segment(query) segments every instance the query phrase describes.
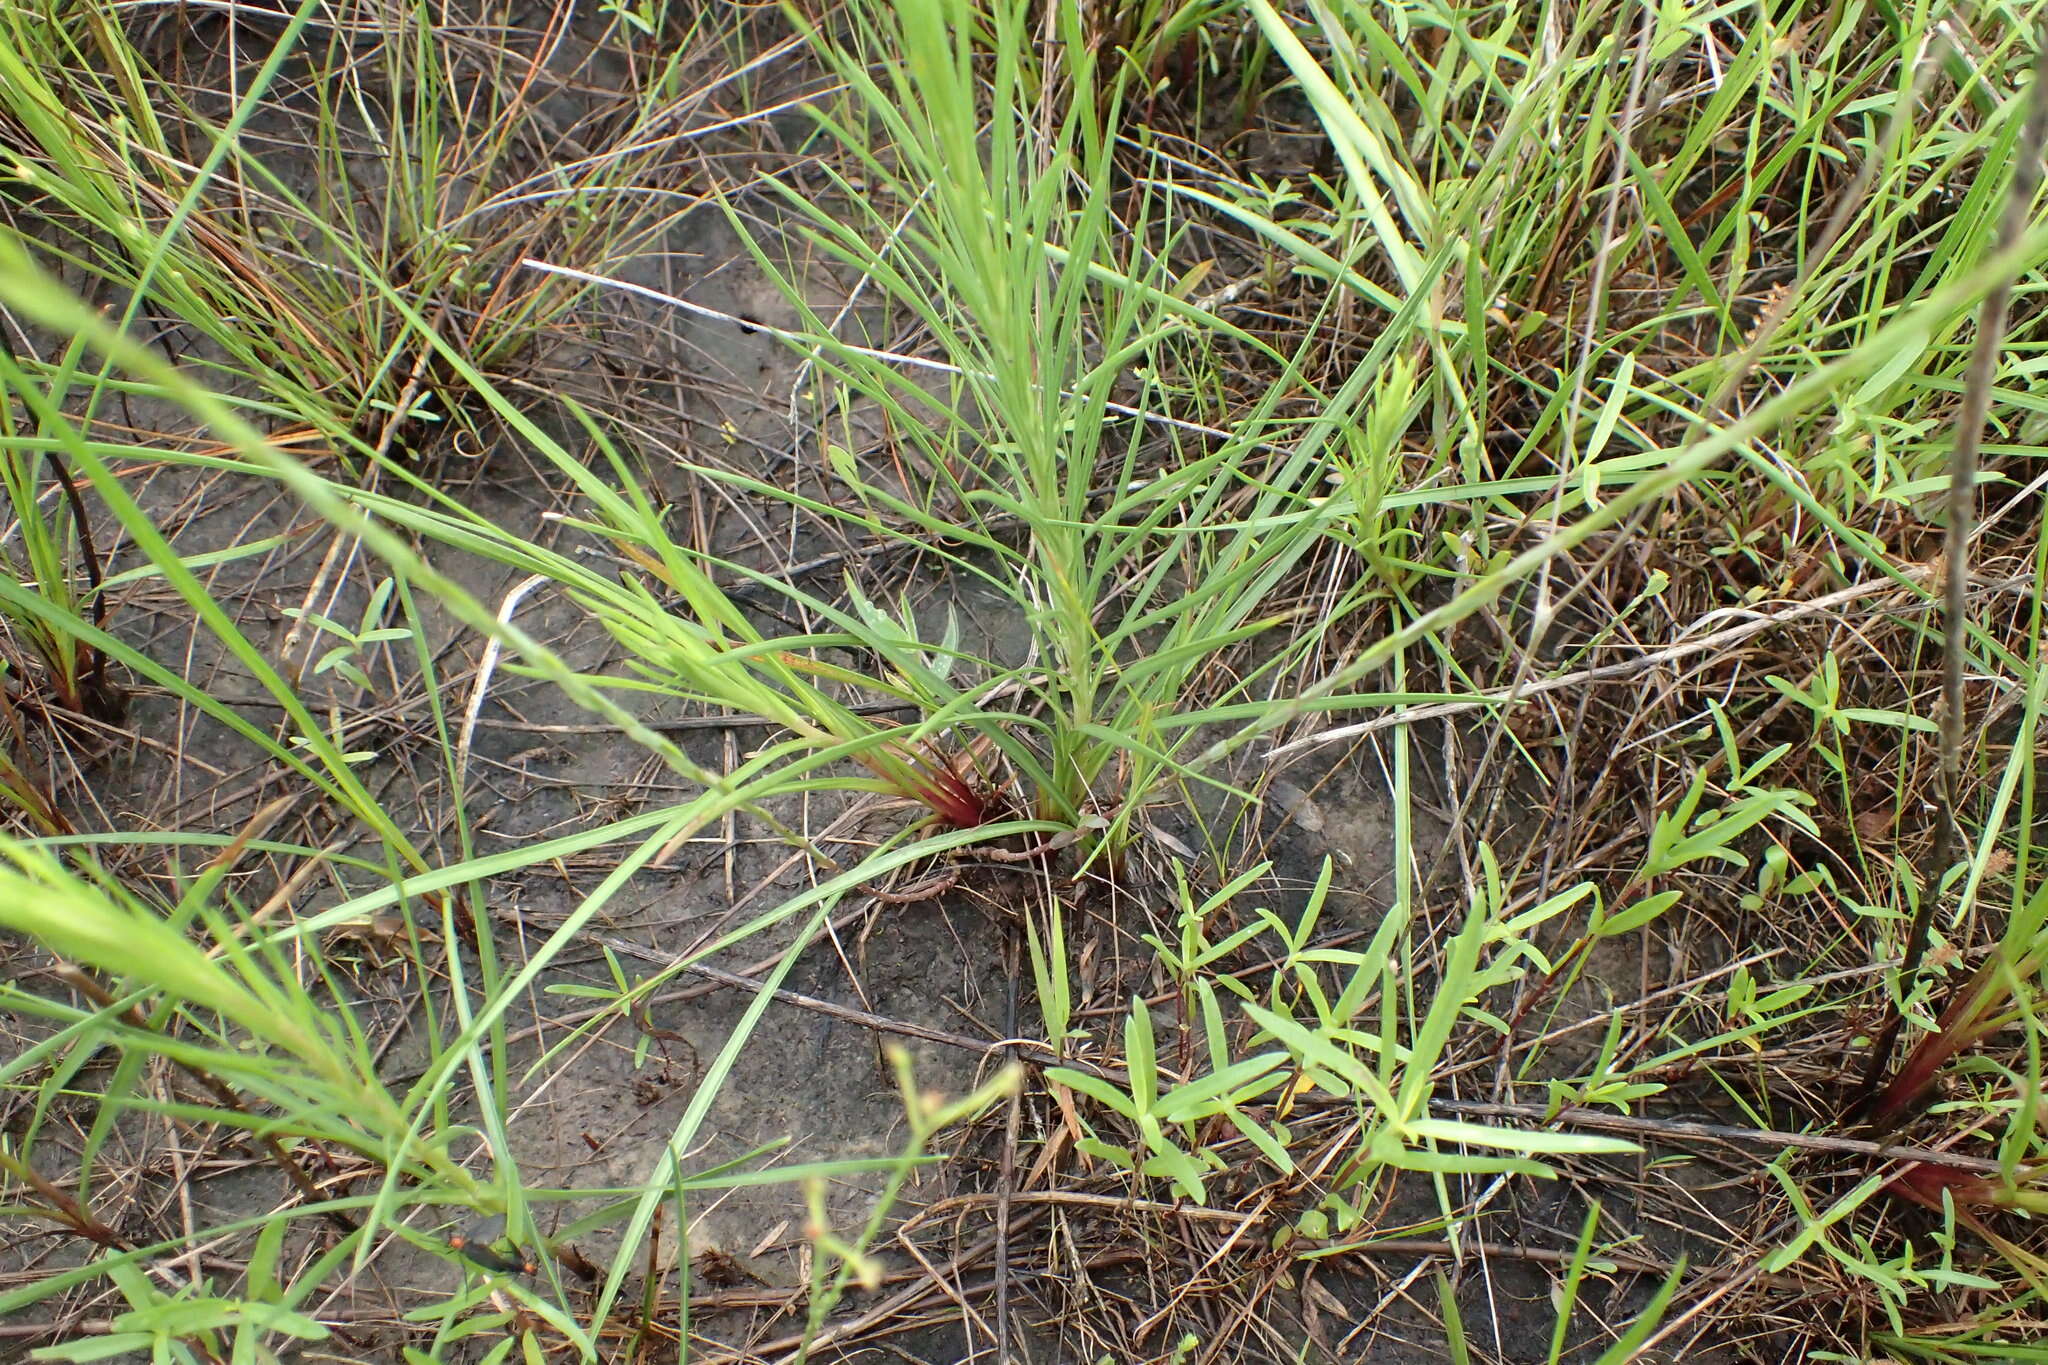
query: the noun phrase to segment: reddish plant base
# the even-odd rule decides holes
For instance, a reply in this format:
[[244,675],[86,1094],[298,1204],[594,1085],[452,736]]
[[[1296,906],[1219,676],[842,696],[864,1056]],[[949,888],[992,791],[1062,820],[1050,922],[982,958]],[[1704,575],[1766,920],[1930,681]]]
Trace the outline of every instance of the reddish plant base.
[[987,791],[960,773],[956,764],[928,751],[922,754],[903,750],[896,755],[913,775],[904,783],[901,771],[889,771],[885,765],[875,765],[879,774],[904,785],[903,795],[917,801],[931,811],[935,821],[948,828],[976,828],[996,818],[1003,807],[999,794]]

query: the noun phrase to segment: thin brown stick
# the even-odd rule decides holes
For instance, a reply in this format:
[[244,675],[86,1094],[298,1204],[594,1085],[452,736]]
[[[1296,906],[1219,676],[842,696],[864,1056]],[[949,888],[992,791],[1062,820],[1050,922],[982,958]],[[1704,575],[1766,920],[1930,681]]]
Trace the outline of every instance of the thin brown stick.
[[[1917,985],[1945,875],[1958,834],[1957,814],[1962,798],[1962,753],[1966,738],[1964,649],[1968,618],[1969,555],[1977,508],[1976,482],[1982,439],[1998,362],[2008,328],[2012,277],[2001,273],[1985,298],[1966,379],[1951,462],[1946,504],[1944,669],[1939,754],[1941,796],[1936,813],[1933,850],[1920,870],[1920,897],[1908,933],[1899,972],[1899,987],[1887,1021],[1873,1045],[1855,1111],[1866,1109],[1882,1082],[1904,1020],[1904,1004]],[[2037,24],[2037,53],[2028,109],[1999,231],[1998,251],[2011,250],[2026,232],[2031,208],[2041,186],[2043,149],[2048,146],[2048,19]]]
[[1567,1109],[1552,1117],[1542,1105],[1445,1100],[1432,1100],[1432,1111],[1481,1117],[1508,1118],[1534,1123],[1548,1122],[1568,1128],[1635,1135],[1651,1140],[1731,1142],[1749,1146],[1774,1147],[1943,1166],[1991,1175],[2003,1170],[1999,1162],[1958,1153],[1860,1139],[1681,1120],[1614,1114],[1585,1109]]
[[97,1245],[110,1250],[132,1250],[132,1244],[97,1218],[84,1204],[37,1172],[28,1162],[0,1148],[0,1169],[32,1190],[44,1201],[47,1207],[41,1212],[71,1228],[74,1232]]
[[[1763,615],[1731,627],[1618,662],[1578,670],[1516,688],[1512,686],[1482,692],[1466,700],[1421,705],[1360,722],[1309,734],[1271,749],[1268,756],[1275,760],[1294,756],[1310,748],[1363,736],[1390,728],[1501,705],[1583,685],[1631,678],[1703,653],[1717,655],[1754,636],[1809,617],[1823,615],[1862,598],[1903,590],[1900,583],[1889,578],[1855,585]],[[2007,593],[2029,593],[2034,589],[2032,577],[2009,577],[1980,585],[1980,590]],[[1896,611],[1930,610],[1935,600],[1931,599],[1900,604]]]

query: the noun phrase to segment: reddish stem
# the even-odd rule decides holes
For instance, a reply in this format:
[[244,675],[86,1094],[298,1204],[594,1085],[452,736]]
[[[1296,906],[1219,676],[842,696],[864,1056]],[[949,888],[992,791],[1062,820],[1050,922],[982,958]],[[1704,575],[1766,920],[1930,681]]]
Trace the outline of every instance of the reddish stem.
[[1868,1113],[1871,1126],[1883,1132],[1897,1126],[1925,1099],[1942,1067],[1960,1052],[1980,1042],[1997,1028],[1997,1021],[1989,1019],[2010,996],[2009,981],[2029,979],[2039,967],[2039,962],[2031,956],[2012,966],[2010,977],[2001,972],[1996,958],[1978,969],[1954,995],[1937,1020],[1937,1030],[1921,1039],[1876,1097]]

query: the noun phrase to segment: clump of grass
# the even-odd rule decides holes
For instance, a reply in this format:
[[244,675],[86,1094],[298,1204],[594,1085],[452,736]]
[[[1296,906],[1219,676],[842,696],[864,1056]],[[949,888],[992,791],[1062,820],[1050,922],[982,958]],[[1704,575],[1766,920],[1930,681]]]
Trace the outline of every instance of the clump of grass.
[[[819,122],[836,155],[859,167],[861,189],[840,178],[832,201],[780,192],[806,242],[856,275],[882,329],[907,319],[929,338],[931,354],[903,355],[842,335],[758,239],[752,248],[804,322],[788,339],[804,352],[820,420],[813,453],[831,491],[822,498],[707,469],[703,472],[868,533],[922,547],[950,572],[986,583],[1020,606],[1039,667],[1017,671],[980,658],[957,665],[1028,701],[1021,715],[976,715],[930,671],[905,664],[917,641],[892,617],[883,647],[929,713],[956,714],[1008,760],[1040,814],[1066,824],[1100,821],[1102,848],[1123,849],[1162,790],[1200,777],[1191,760],[1204,727],[1230,727],[1343,617],[1278,606],[1278,591],[1355,508],[1321,494],[1330,459],[1347,469],[1390,469],[1416,409],[1412,367],[1396,362],[1376,385],[1361,375],[1332,394],[1316,394],[1292,358],[1187,301],[1194,280],[1173,278],[1166,250],[1184,231],[1169,196],[1142,182],[1135,196],[1116,192],[1130,71],[1099,60],[1096,41],[1074,16],[1053,15],[1044,42],[1023,7],[997,4],[973,15],[925,4],[852,8],[846,28],[809,34],[850,95]],[[1220,402],[1212,346],[1247,344],[1280,366],[1282,380],[1233,411],[1228,431],[1202,421]],[[861,451],[854,414],[879,416],[900,441],[883,478]],[[1206,686],[1213,672],[1252,639],[1289,640],[1222,690]],[[1314,398],[1320,411],[1306,424],[1285,414],[1289,403]],[[1027,116],[1041,100],[1057,118]]]
[[[684,31],[663,76],[565,127],[540,109],[571,71],[542,73],[534,61],[567,45],[591,60],[606,48],[560,32],[566,15],[547,16],[537,36],[493,20],[460,43],[444,42],[430,17],[365,3],[324,19],[302,4],[276,32],[225,24],[226,45],[211,54],[174,50],[170,71],[158,70],[122,13],[102,0],[23,0],[0,11],[8,52],[1,62],[0,133],[14,154],[0,199],[51,258],[125,298],[123,319],[158,318],[185,361],[211,370],[216,388],[259,403],[280,432],[304,431],[342,459],[411,455],[430,447],[478,456],[488,447],[477,410],[428,332],[484,370],[504,377],[538,361],[581,292],[574,283],[511,268],[535,250],[594,266],[647,249],[694,201],[669,182],[693,131],[675,118],[709,93],[689,88],[688,72],[726,39],[707,18]],[[532,161],[612,122],[604,149],[534,172]],[[264,59],[224,109],[211,90],[251,43]],[[304,132],[266,156],[244,131],[259,118]]]
[[[345,833],[380,845],[290,925],[243,913],[224,879],[248,840],[192,834],[219,859],[168,897],[114,883],[36,791],[0,781],[47,837],[11,849],[0,914],[88,974],[82,996],[8,995],[56,1031],[0,1075],[54,1107],[100,1050],[189,1064],[228,1088],[199,1117],[358,1163],[356,1193],[282,1208],[255,1237],[245,1294],[206,1300],[200,1329],[96,1215],[101,1117],[74,1194],[41,1173],[45,1143],[0,1152],[19,1197],[103,1257],[0,1298],[3,1312],[102,1277],[128,1300],[122,1346],[311,1337],[305,1296],[386,1237],[445,1251],[421,1230],[435,1205],[494,1212],[548,1275],[470,1257],[522,1314],[447,1298],[431,1345],[495,1331],[502,1353],[609,1355],[689,1325],[616,1314],[665,1211],[735,1175],[690,1164],[767,1008],[846,895],[921,860],[1023,840],[1120,874],[1092,901],[1034,857],[1016,954],[1043,1028],[1006,1027],[996,1048],[1049,1063],[1044,1079],[949,1106],[903,1090],[911,1140],[895,1158],[798,1169],[884,1178],[873,1220],[844,1236],[813,1195],[799,1352],[848,1344],[827,1315],[876,1273],[889,1202],[940,1132],[1008,1099],[988,1238],[945,1273],[993,1264],[997,1355],[1024,1283],[1008,1267],[1058,1244],[1065,1273],[1185,1237],[1186,1270],[1130,1320],[1073,1274],[1074,1332],[1098,1348],[1231,1357],[1311,1339],[1256,1338],[1283,1275],[1305,1295],[1362,1256],[1464,1257],[1432,1308],[1457,1359],[1506,1261],[1556,1269],[1551,1361],[1593,1331],[1610,1359],[1724,1330],[1738,1287],[1784,1309],[1784,1355],[1984,1357],[2012,1346],[2044,1264],[2014,1213],[2038,1211],[2041,923],[2033,813],[2041,614],[1979,608],[2040,591],[2029,318],[2007,351],[1986,326],[1969,394],[1997,421],[1986,470],[2011,483],[1972,541],[1989,577],[1958,582],[1944,664],[2001,700],[1996,791],[1981,800],[1952,728],[1940,795],[1969,859],[1958,884],[1918,839],[1934,540],[1919,499],[1943,463],[1979,299],[2038,290],[2048,232],[1984,233],[2007,184],[2031,12],[1996,4],[1953,50],[1954,15],[1586,6],[1555,17],[1316,4],[1143,5],[1118,13],[913,0],[803,12],[796,29],[837,88],[815,106],[826,197],[773,181],[723,195],[793,312],[814,415],[792,475],[690,462],[703,487],[996,594],[1027,642],[1016,658],[931,626],[914,585],[801,587],[776,567],[700,542],[597,415],[586,460],[513,397],[509,358],[601,279],[625,221],[468,237],[502,203],[440,199],[439,181],[495,184],[535,106],[499,79],[451,144],[451,49],[424,18],[379,17],[379,67],[297,19],[252,92],[302,54],[334,80],[312,97],[321,184],[294,200],[238,139],[256,92],[216,126],[169,102],[102,6],[6,10],[27,61],[6,96],[16,209],[83,225],[70,263],[201,329],[229,402],[138,344],[140,306],[101,317],[30,269],[0,271],[0,304],[62,354],[14,369],[27,420],[0,429],[24,562],[0,595],[40,686],[82,704],[110,662],[229,728]],[[533,1208],[578,1193],[529,1185],[506,1132],[525,1078],[508,1056],[505,1018],[666,849],[740,809],[791,840],[818,878],[639,980],[617,975],[590,1027],[628,1022],[672,975],[773,929],[783,944],[639,1182],[550,1238]],[[236,624],[121,476],[146,446],[101,440],[89,416],[131,391],[185,406],[222,444],[146,458],[284,492],[376,558],[383,626],[329,629],[406,655],[424,696],[418,730],[453,792],[445,854],[366,780],[367,752]],[[678,802],[482,855],[428,620],[460,626],[669,765],[693,788]],[[1296,899],[1214,836],[1202,866],[1161,818],[1245,755],[1271,766],[1347,740],[1381,741],[1394,870],[1384,908],[1340,924],[1337,863]],[[369,1062],[321,933],[384,912],[438,935],[447,993],[422,992],[427,1064],[402,1090]],[[248,669],[284,720],[266,730],[105,626],[74,478],[193,623]],[[389,454],[456,406],[495,420],[571,502],[542,532],[500,524]],[[1201,90],[1330,155],[1287,171],[1147,128],[1144,111],[1207,50],[1247,56]],[[515,964],[497,958],[490,879],[602,851],[605,878]],[[840,866],[778,812],[820,792],[897,798],[935,817]],[[1889,1009],[1921,1031],[1870,1110],[1906,1147],[1835,1132],[1846,1070]],[[1565,1171],[1600,1197],[1555,1248],[1493,1238],[1526,1186]],[[761,744],[709,767],[646,721],[646,700],[768,721]],[[577,667],[513,619],[529,592],[572,602],[625,656]],[[354,103],[378,111],[395,158],[374,218],[345,214]],[[225,208],[268,202],[294,224],[292,278],[261,289]],[[849,306],[829,312],[785,241],[749,215],[759,189],[844,276]],[[638,176],[666,76],[577,174]],[[558,1243],[602,1227],[618,1239],[591,1300],[549,1278]],[[290,1287],[271,1282],[283,1231],[311,1213],[347,1220]],[[1672,1170],[1706,1142],[1745,1184],[1719,1207]],[[1709,1273],[1691,1274],[1658,1227],[1702,1222],[1728,1220]],[[314,424],[358,462],[298,461],[256,425]],[[1446,832],[1424,836],[1430,720],[1445,716]],[[446,567],[461,558],[524,577],[495,611]],[[1586,1285],[1628,1273],[1660,1286],[1627,1315]],[[141,1109],[126,1059],[97,1114]],[[611,7],[616,32],[663,27],[658,7]],[[546,190],[567,214],[611,184]],[[58,118],[67,81],[90,107],[78,127]],[[391,94],[399,65],[424,72],[411,105]],[[330,849],[268,840],[267,854],[319,861]],[[154,850],[187,836],[113,830]]]

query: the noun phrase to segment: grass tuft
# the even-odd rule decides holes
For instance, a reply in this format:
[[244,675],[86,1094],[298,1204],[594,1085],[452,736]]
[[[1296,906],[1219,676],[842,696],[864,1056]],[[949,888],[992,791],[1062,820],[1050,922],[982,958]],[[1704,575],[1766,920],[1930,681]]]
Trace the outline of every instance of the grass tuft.
[[1152,0],[1118,7],[862,0],[763,7],[314,4],[169,12],[96,0],[0,0],[0,955],[1,1332],[51,1359],[261,1360],[310,1349],[364,1359],[831,1360],[883,1349],[1002,1360],[1697,1359],[2030,1359],[2041,1291],[2044,909],[2035,805],[2044,682],[2040,158],[2048,133],[2047,4],[1368,5],[1361,0]]

